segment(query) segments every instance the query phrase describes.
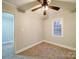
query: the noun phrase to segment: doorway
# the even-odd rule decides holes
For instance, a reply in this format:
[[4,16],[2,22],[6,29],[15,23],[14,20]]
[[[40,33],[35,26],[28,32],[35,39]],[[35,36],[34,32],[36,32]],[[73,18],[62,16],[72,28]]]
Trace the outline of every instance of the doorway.
[[9,13],[3,12],[2,15],[2,44],[5,44],[12,43],[13,45],[14,41],[14,15]]

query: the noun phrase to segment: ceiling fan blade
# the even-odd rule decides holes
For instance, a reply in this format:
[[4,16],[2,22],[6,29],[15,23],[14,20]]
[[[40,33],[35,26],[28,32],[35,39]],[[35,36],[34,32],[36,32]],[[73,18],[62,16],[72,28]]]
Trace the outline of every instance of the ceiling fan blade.
[[38,2],[42,4],[41,0],[37,0]]
[[48,7],[57,11],[61,8],[60,7],[52,6],[48,6]]
[[45,9],[43,15],[46,15],[46,11]]
[[39,7],[32,9],[32,11],[36,11],[38,9],[42,7],[43,6],[39,6]]

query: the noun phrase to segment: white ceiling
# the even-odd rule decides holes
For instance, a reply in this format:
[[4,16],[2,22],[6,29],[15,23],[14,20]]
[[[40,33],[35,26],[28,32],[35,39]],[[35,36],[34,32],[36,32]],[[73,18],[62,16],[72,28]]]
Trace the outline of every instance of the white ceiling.
[[[35,0],[2,0],[12,4],[16,6],[20,6],[20,5],[28,3],[33,1],[37,1]],[[76,0],[59,0],[57,1],[62,1],[75,3]],[[51,0],[53,1],[55,0]]]
[[59,1],[63,1],[72,2],[76,2],[76,0],[57,0]]
[[[36,0],[3,0],[3,2],[7,2],[16,7],[16,8],[19,7],[21,11],[24,11],[29,9],[39,4]],[[53,2],[49,4],[52,6],[54,5],[57,6],[63,8],[63,10],[76,11],[76,1],[74,0],[50,0]],[[35,3],[35,1],[36,1],[36,2]]]
[[18,6],[23,4],[28,3],[32,1],[35,1],[33,0],[2,0],[5,1],[14,5]]

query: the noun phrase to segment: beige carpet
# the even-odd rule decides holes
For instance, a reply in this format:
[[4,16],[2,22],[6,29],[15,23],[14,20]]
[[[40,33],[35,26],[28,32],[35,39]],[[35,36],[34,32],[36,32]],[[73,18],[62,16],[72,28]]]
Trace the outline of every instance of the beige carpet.
[[43,42],[44,43],[42,43],[31,48],[18,54],[19,55],[28,56],[35,57],[39,57],[37,59],[41,57],[43,59],[43,58],[48,59],[76,59],[76,55],[75,57],[76,52],[68,49],[63,48],[53,45]]

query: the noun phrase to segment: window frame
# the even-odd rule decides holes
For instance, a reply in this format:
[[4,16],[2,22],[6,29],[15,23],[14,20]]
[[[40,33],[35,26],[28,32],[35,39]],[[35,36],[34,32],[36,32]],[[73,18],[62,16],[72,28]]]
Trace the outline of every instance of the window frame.
[[[53,20],[52,25],[52,36],[57,37],[63,37],[63,29],[64,31],[63,26],[63,18],[57,18]],[[55,35],[54,32],[54,22],[56,21],[60,21],[61,25],[61,35]]]

